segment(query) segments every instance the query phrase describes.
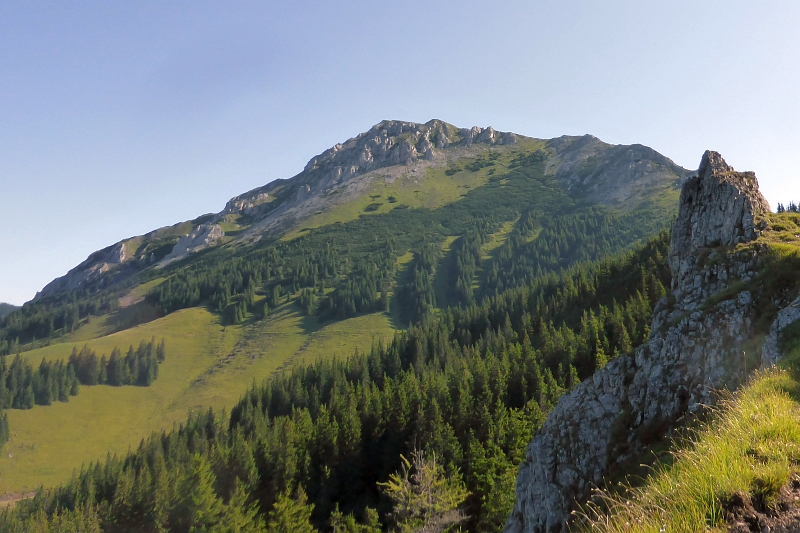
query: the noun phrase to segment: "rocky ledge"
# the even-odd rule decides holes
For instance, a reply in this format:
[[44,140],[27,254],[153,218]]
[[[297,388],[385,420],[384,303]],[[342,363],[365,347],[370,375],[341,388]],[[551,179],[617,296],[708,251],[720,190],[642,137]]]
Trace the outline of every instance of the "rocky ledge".
[[[669,259],[672,276],[671,295],[656,304],[649,341],[632,353],[618,358],[562,398],[529,446],[517,480],[515,505],[503,531],[507,533],[550,533],[564,531],[575,505],[588,500],[593,489],[618,465],[638,456],[655,440],[664,436],[686,416],[715,401],[714,390],[739,386],[745,375],[743,352],[745,343],[754,336],[755,308],[753,295],[746,290],[735,290],[754,276],[761,254],[757,246],[737,251],[735,245],[756,240],[769,206],[760,193],[754,173],[733,171],[716,152],[705,152],[697,174],[683,183],[678,216],[673,226]],[[712,250],[721,257],[716,261],[707,260]]]

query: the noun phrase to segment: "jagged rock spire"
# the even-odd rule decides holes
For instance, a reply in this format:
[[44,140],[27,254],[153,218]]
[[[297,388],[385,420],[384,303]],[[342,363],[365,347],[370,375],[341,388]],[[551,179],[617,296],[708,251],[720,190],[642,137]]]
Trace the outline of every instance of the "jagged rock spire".
[[697,173],[684,184],[679,203],[679,212],[672,229],[669,259],[674,281],[673,288],[684,278],[687,270],[693,267],[685,262],[703,248],[733,245],[754,240],[759,235],[758,224],[770,210],[769,204],[759,191],[757,178],[753,172],[737,172],[727,164],[719,153],[712,151],[705,151]]

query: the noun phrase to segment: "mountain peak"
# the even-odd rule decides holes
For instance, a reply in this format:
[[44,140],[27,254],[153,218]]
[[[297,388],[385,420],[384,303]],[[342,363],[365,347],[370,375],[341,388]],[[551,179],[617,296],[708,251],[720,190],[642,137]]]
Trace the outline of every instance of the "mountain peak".
[[342,167],[342,172],[335,172],[336,178],[366,172],[382,166],[401,164],[407,165],[419,159],[433,160],[436,149],[443,149],[452,146],[468,146],[472,144],[511,144],[517,142],[517,137],[514,133],[499,132],[490,127],[459,128],[438,119],[433,119],[423,124],[394,120],[383,120],[367,131],[343,143],[338,143],[310,160],[304,168],[304,173],[316,170],[328,171],[337,167]]

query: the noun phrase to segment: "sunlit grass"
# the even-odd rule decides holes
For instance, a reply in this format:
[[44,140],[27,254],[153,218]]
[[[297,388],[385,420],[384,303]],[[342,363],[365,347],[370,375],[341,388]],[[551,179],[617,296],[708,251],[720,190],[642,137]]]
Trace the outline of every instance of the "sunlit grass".
[[81,347],[86,343],[99,354],[108,355],[116,345],[124,350],[132,343],[135,347],[141,339],[166,338],[167,359],[160,367],[159,378],[149,387],[82,386],[79,394],[67,403],[56,402],[50,406],[37,406],[30,410],[7,410],[11,437],[0,454],[0,494],[34,489],[41,485],[52,486],[67,481],[73,470],[88,462],[105,458],[107,453],[122,454],[152,432],[170,428],[185,421],[189,412],[209,409],[230,409],[253,382],[259,382],[276,371],[293,365],[335,355],[346,358],[355,350],[368,351],[375,340],[391,340],[394,333],[389,318],[381,312],[332,323],[320,323],[317,317],[305,317],[293,303],[284,303],[265,320],[249,320],[239,326],[222,325],[217,316],[202,308],[185,309],[140,326],[93,340],[62,343],[23,353],[35,366],[43,358],[50,360],[67,359],[73,346]]
[[586,513],[593,518],[586,530],[605,532],[679,532],[722,531],[726,529],[722,502],[736,492],[755,494],[769,502],[798,470],[797,463],[800,458],[800,407],[795,398],[800,386],[786,371],[772,370],[755,376],[747,386],[729,400],[723,403],[711,422],[702,428],[676,453],[673,465],[657,468],[642,487],[633,489],[623,496],[604,495],[602,507],[609,509],[608,515],[598,507],[590,507]]

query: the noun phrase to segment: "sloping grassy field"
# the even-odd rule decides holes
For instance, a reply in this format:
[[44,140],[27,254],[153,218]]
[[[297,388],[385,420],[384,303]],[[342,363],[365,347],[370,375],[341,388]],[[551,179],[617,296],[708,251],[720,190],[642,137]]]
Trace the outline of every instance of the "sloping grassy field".
[[761,502],[767,508],[774,504],[791,479],[800,472],[800,405],[798,401],[800,385],[787,371],[773,370],[755,376],[748,385],[722,406],[712,422],[698,431],[692,439],[675,452],[673,465],[657,468],[642,487],[634,489],[624,496],[608,496],[603,503],[610,511],[609,515],[597,509],[588,511],[594,518],[586,527],[586,531],[614,532],[678,532],[727,531],[730,524],[726,520],[726,503],[737,495],[744,495],[743,499]]
[[144,436],[184,421],[189,412],[210,407],[230,409],[250,385],[289,365],[322,357],[350,355],[354,349],[369,350],[374,340],[390,340],[394,331],[386,314],[370,314],[335,323],[319,323],[317,317],[303,317],[294,305],[284,304],[265,320],[247,322],[238,326],[222,326],[217,316],[201,308],[186,309],[125,331],[87,341],[62,343],[23,353],[34,365],[42,359],[67,359],[73,346],[88,345],[100,355],[109,353],[116,345],[124,350],[144,339],[166,339],[167,359],[160,367],[159,378],[149,387],[82,386],[79,394],[67,403],[56,402],[51,406],[37,406],[31,410],[8,410],[11,437],[0,455],[0,494],[30,490],[42,485],[51,486],[67,481],[72,471],[84,463],[104,458],[107,453],[120,454],[137,445]]

